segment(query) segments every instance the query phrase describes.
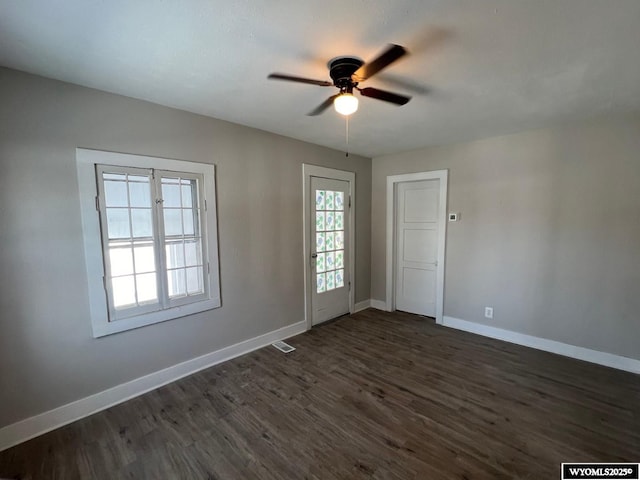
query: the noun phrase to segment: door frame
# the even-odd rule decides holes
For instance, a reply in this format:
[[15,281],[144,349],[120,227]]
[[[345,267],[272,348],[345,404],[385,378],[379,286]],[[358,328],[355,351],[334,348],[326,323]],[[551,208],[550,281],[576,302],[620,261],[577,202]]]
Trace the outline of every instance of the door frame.
[[355,172],[340,170],[303,163],[302,168],[303,192],[303,248],[305,320],[308,331],[312,326],[312,287],[313,283],[311,277],[312,272],[311,265],[311,217],[310,213],[311,205],[310,197],[311,189],[311,177],[319,177],[345,181],[349,183],[349,195],[351,203],[348,214],[345,220],[349,222],[348,249],[349,260],[348,265],[348,278],[350,282],[349,297],[349,312],[354,314],[355,308],[355,225],[356,193]]
[[396,242],[396,224],[397,184],[425,180],[438,180],[440,190],[438,216],[440,227],[438,234],[438,251],[436,271],[436,323],[443,324],[444,287],[445,255],[447,218],[447,201],[448,169],[432,171],[387,176],[387,204],[386,227],[386,311],[395,311],[395,275],[397,247]]

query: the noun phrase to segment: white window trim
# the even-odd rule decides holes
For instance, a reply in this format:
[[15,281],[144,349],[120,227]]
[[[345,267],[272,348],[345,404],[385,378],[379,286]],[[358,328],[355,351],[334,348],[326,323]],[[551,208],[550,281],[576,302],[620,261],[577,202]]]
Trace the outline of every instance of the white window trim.
[[[76,159],[88,289],[90,313],[94,337],[100,337],[201,312],[213,309],[221,306],[219,272],[217,223],[217,211],[215,189],[215,165],[137,155],[110,152],[77,148]],[[203,215],[203,223],[207,233],[206,249],[209,263],[208,278],[209,293],[207,299],[200,301],[109,322],[108,306],[104,283],[103,250],[98,212],[96,206],[97,188],[96,165],[108,165],[128,167],[151,168],[204,175],[204,181],[202,187],[206,205]]]

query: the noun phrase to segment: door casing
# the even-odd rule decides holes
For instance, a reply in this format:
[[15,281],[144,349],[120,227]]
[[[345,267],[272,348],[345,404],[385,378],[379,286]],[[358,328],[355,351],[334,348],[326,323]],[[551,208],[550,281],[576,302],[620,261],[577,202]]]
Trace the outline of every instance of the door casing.
[[344,221],[349,222],[348,263],[349,278],[351,283],[349,293],[349,312],[354,314],[355,308],[355,227],[356,195],[355,172],[341,170],[307,164],[303,164],[302,174],[303,186],[303,252],[305,307],[305,320],[308,331],[312,326],[312,287],[313,283],[311,277],[312,272],[311,263],[312,242],[311,235],[311,177],[320,177],[345,181],[349,183],[349,193],[351,205]]
[[386,311],[395,311],[395,274],[396,252],[396,224],[395,213],[397,198],[396,192],[398,183],[426,180],[439,180],[439,204],[438,219],[441,226],[438,235],[438,251],[436,273],[437,282],[436,293],[436,323],[443,324],[444,282],[446,233],[447,221],[447,196],[448,170],[439,170],[428,172],[422,172],[399,175],[387,176],[387,197],[386,242]]

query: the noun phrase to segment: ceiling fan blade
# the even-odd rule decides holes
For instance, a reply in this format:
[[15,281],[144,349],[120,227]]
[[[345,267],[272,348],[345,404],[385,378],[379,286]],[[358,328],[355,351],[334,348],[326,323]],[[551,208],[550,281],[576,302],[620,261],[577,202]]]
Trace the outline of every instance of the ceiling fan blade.
[[357,82],[361,82],[369,78],[382,70],[408,53],[404,47],[394,44],[390,44],[385,51],[374,60],[361,66],[352,76],[353,80]]
[[337,94],[330,97],[317,107],[306,115],[310,116],[314,116],[318,115],[322,113],[333,104],[335,98],[339,96],[339,94]]
[[406,96],[370,87],[366,87],[368,88],[358,89],[362,95],[368,97],[392,103],[399,105],[404,105],[410,101],[411,97]]
[[327,81],[317,80],[294,76],[283,74],[273,73],[268,76],[269,80],[270,79],[289,81],[295,82],[315,85],[322,86],[333,86],[333,82]]

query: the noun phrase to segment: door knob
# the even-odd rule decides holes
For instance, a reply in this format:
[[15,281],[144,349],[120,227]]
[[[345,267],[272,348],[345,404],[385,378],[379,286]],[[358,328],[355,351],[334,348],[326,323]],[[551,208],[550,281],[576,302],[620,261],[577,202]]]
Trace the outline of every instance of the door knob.
[[317,253],[312,253],[311,256],[311,258],[315,259],[318,256]]

